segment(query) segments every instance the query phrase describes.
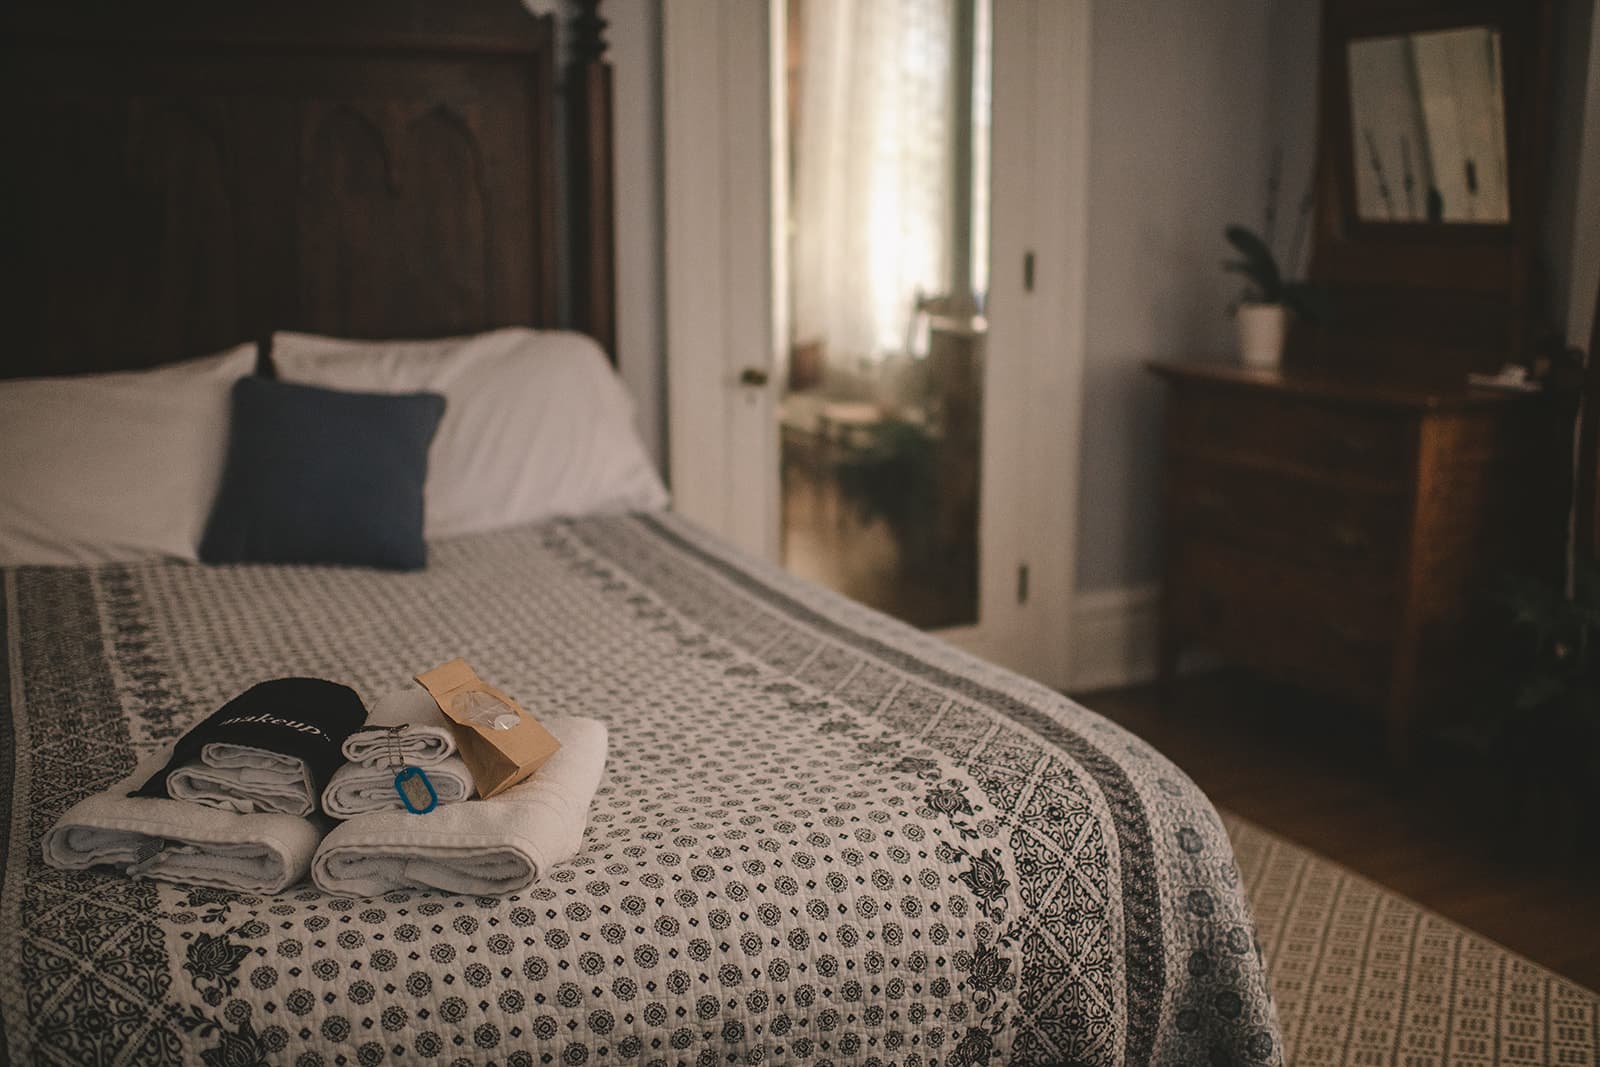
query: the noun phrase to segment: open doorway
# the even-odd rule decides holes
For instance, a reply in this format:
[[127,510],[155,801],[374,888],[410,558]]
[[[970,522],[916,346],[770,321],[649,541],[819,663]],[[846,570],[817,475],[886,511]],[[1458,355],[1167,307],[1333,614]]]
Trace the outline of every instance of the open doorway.
[[784,0],[781,86],[786,93],[776,168],[787,190],[775,206],[784,215],[778,277],[787,279],[788,371],[780,385],[781,551],[785,568],[925,629],[975,624],[979,614],[979,520],[989,260],[991,10],[989,0],[881,0],[859,5],[828,0]]

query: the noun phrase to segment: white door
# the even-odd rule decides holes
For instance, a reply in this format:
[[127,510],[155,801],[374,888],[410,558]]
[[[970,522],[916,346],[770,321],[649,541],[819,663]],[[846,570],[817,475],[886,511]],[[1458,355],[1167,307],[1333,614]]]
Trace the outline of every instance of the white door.
[[[836,342],[853,327],[832,322],[814,284],[793,306],[799,227],[818,225],[819,211],[799,209],[788,150],[797,125],[789,100],[796,51],[838,64],[838,53],[807,52],[793,33],[827,34],[792,22],[794,1],[675,0],[663,6],[666,291],[670,475],[677,510],[742,547],[931,629],[962,646],[1054,686],[1070,677],[1082,321],[1089,0],[996,0],[983,32],[993,73],[988,152],[988,222],[964,248],[986,259],[956,271],[981,283],[981,316],[968,307],[891,295],[879,304],[905,309],[905,342],[897,345],[898,320],[881,316],[848,345]],[[975,375],[968,413],[948,382]],[[894,589],[869,564],[876,555],[899,567]],[[816,240],[798,270],[815,269]],[[904,512],[925,497],[921,522]],[[982,208],[984,189],[967,190]]]

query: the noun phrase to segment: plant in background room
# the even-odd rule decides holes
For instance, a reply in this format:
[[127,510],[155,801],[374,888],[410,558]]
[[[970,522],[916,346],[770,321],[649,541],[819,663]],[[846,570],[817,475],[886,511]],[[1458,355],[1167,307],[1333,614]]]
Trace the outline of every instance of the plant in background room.
[[1557,580],[1521,576],[1506,581],[1498,598],[1501,614],[1502,687],[1482,703],[1473,741],[1505,766],[1511,777],[1512,803],[1552,833],[1579,847],[1600,837],[1600,562],[1579,559],[1569,589]]
[[[1224,263],[1225,269],[1244,276],[1250,284],[1235,308],[1240,333],[1241,359],[1250,366],[1275,366],[1280,361],[1290,313],[1311,322],[1324,322],[1331,316],[1328,295],[1323,288],[1307,281],[1291,280],[1273,251],[1277,217],[1276,206],[1281,183],[1282,151],[1276,152],[1269,176],[1265,228],[1260,234],[1238,223],[1225,227],[1224,236],[1241,257]],[[1291,272],[1301,257],[1313,201],[1309,192],[1302,198],[1295,232],[1283,263]]]
[[938,495],[937,474],[937,442],[926,427],[904,419],[889,418],[874,426],[870,444],[839,462],[837,472],[840,493],[864,524],[882,518],[904,556],[908,569],[914,573],[934,560],[935,528],[933,520]]

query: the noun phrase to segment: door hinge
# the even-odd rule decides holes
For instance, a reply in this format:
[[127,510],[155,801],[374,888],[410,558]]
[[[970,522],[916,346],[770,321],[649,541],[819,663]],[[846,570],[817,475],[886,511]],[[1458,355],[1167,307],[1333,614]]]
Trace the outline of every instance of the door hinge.
[[1031,250],[1025,253],[1023,267],[1023,287],[1026,292],[1032,292],[1034,288],[1035,266],[1035,254]]
[[1017,602],[1024,605],[1027,601],[1029,594],[1029,566],[1025,563],[1018,565],[1017,582]]

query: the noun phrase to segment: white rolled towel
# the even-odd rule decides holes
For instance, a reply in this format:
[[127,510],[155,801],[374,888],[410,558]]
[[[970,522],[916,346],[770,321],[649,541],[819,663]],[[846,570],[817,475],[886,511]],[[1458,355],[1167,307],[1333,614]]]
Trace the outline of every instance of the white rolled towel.
[[591,802],[603,775],[609,735],[604,724],[588,718],[554,716],[543,722],[562,746],[532,777],[492,798],[439,807],[427,814],[379,813],[348,819],[333,830],[317,851],[312,864],[312,881],[326,893],[350,896],[375,896],[404,887],[420,887],[473,895],[501,895],[520,891],[535,882],[550,866],[572,858],[581,846]]
[[302,758],[254,747],[214,741],[201,747],[200,762],[188,763],[172,771],[167,778],[167,790],[172,799],[207,805],[241,814],[272,813],[303,817],[315,811],[315,785],[312,774]]
[[426,767],[454,756],[457,747],[450,721],[438,707],[431,695],[419,685],[413,684],[378,701],[369,714],[364,727],[345,740],[341,750],[350,763],[373,763],[387,760],[394,754],[402,758],[406,764]]
[[[331,817],[342,820],[377,812],[401,812],[406,810],[394,784],[399,768],[379,760],[365,763],[346,763],[335,772],[322,796],[323,810]],[[438,805],[462,802],[475,795],[475,784],[467,765],[459,755],[421,767],[435,789]]]
[[334,773],[321,797],[323,811],[338,820],[383,811],[406,812],[393,783],[401,767],[422,767],[434,787],[439,804],[457,803],[475,795],[475,784],[464,761],[456,753],[456,743],[450,724],[430,694],[419,685],[412,685],[382,698],[373,708],[363,729],[346,738],[341,750],[348,761]]
[[50,866],[74,871],[107,864],[131,876],[252,893],[276,894],[305,877],[322,832],[308,819],[275,813],[245,814],[171,799],[129,795],[166,765],[170,749],[141,762],[132,774],[105,791],[78,802],[62,816],[42,840],[43,859]]

